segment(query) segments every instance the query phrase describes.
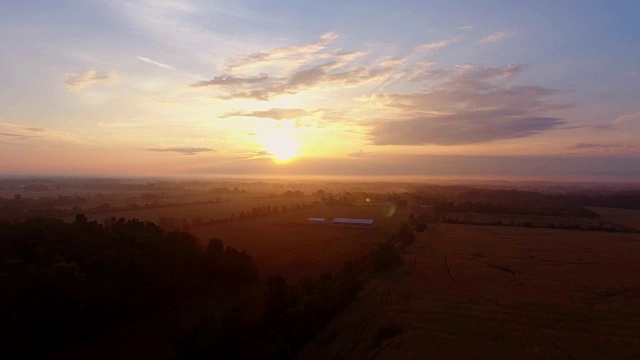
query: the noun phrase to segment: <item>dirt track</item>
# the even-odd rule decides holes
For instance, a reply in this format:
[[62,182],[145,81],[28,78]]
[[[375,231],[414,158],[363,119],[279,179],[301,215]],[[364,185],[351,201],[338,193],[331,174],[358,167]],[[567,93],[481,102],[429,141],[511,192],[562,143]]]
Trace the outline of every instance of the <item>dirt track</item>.
[[[636,234],[615,234],[560,230],[440,225],[419,239],[405,254],[406,267],[373,283],[361,298],[343,313],[300,354],[300,359],[422,359],[427,358],[450,359],[465,358],[518,359],[623,359],[640,358],[640,262],[636,260],[640,251],[640,236]],[[390,324],[400,324],[404,333],[385,339],[375,338],[379,329]]]

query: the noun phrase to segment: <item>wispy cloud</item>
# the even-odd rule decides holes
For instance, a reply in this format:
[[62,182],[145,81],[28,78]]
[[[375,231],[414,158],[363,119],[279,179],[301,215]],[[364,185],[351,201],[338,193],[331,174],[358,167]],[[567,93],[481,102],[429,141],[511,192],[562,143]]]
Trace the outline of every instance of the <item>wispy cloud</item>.
[[193,83],[191,87],[215,87],[227,94],[222,97],[227,99],[238,98],[250,98],[264,101],[269,100],[275,96],[285,94],[295,94],[314,87],[323,86],[337,86],[352,87],[370,81],[378,79],[383,80],[392,67],[378,66],[374,67],[356,66],[349,66],[353,60],[353,56],[342,56],[345,54],[336,54],[335,58],[321,64],[310,67],[302,67],[282,77],[276,77],[266,74],[262,74],[244,77],[231,75],[221,75],[208,80]]
[[163,68],[170,69],[174,70],[175,68],[172,66],[153,60],[149,58],[140,56],[136,56],[136,59],[140,60],[147,63],[158,66]]
[[337,34],[332,32],[328,32],[319,37],[318,39],[312,42],[299,45],[295,45],[276,48],[246,55],[240,55],[232,57],[228,62],[228,67],[230,71],[238,71],[253,66],[261,65],[267,63],[280,60],[292,61],[296,63],[309,60],[329,57],[321,52],[334,40],[338,38]]
[[463,31],[467,31],[471,30],[476,26],[474,25],[468,25],[464,26],[461,26],[456,29]]
[[478,44],[487,44],[499,42],[516,36],[518,32],[495,32],[478,41]]
[[631,154],[636,152],[638,148],[637,146],[628,144],[610,143],[589,143],[583,142],[567,147],[566,150],[570,153],[582,154],[599,155],[620,155]]
[[601,131],[605,130],[612,131],[624,131],[628,133],[633,132],[637,130],[636,128],[640,125],[640,113],[630,113],[628,114],[624,114],[617,116],[611,121],[603,124],[593,125],[588,127],[589,129],[597,131]]
[[0,122],[0,136],[9,139],[19,140],[21,142],[27,142],[30,144],[37,143],[64,144],[87,145],[90,143],[89,142],[81,139],[77,136],[71,133],[56,130],[25,126],[12,123]]
[[108,123],[102,122],[95,124],[100,127],[107,128],[127,129],[144,127],[147,126],[151,126],[151,123],[144,122],[138,121],[130,121],[126,122],[110,122]]
[[373,152],[366,152],[361,149],[359,151],[353,152],[346,155],[350,157],[354,157],[358,158],[368,156],[373,154]]
[[24,140],[32,137],[34,136],[23,135],[25,134],[11,133],[6,133],[0,132],[0,137],[12,138],[13,139]]
[[578,143],[576,144],[571,146],[566,149],[600,149],[623,148],[628,147],[628,145],[614,144],[591,143],[590,143]]
[[566,123],[563,119],[544,115],[546,113],[564,106],[548,104],[543,100],[558,92],[543,87],[530,85],[508,86],[496,83],[496,80],[512,77],[525,69],[522,65],[513,64],[498,68],[471,66],[464,66],[452,71],[444,71],[438,75],[438,83],[427,92],[408,94],[376,94],[373,100],[385,107],[395,110],[395,119],[382,119],[371,129],[370,134],[373,143],[379,145],[421,145],[425,144],[454,145],[480,143],[500,140],[526,137],[557,128]]
[[443,48],[451,44],[461,41],[463,37],[461,36],[456,36],[456,37],[439,41],[427,43],[420,45],[415,50],[422,51],[435,50]]
[[107,86],[115,84],[119,81],[118,75],[113,71],[86,70],[86,71],[69,74],[65,83],[68,89],[72,91],[78,91],[93,85],[105,85]]
[[228,113],[219,117],[222,118],[237,117],[242,116],[247,117],[266,118],[278,120],[300,118],[309,115],[309,112],[302,109],[288,108],[272,108],[272,109],[260,111],[240,111]]
[[156,152],[167,152],[176,153],[184,155],[196,155],[205,152],[215,152],[215,150],[210,148],[192,147],[170,147],[166,148],[149,148],[145,150]]

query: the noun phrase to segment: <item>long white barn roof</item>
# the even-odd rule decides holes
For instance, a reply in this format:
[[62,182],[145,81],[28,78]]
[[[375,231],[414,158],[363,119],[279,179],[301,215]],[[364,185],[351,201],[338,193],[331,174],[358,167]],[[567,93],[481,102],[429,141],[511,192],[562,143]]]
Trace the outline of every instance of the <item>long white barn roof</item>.
[[373,225],[376,221],[372,219],[365,219],[345,218],[334,218],[332,222],[335,223],[347,224],[368,225]]

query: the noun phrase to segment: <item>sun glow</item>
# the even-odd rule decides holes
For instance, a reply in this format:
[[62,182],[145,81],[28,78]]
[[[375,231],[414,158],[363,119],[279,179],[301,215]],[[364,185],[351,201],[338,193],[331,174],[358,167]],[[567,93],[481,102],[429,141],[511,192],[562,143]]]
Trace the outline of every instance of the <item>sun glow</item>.
[[285,123],[283,122],[279,127],[270,129],[261,136],[261,140],[264,146],[264,150],[270,154],[276,162],[283,163],[288,161],[298,155],[301,147],[295,131],[295,123]]

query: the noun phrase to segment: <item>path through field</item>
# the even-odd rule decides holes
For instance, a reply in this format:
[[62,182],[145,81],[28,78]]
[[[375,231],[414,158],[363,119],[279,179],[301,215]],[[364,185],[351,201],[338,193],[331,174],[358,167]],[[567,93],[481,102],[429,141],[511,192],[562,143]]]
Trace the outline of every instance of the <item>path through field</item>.
[[640,262],[636,261],[640,250],[640,236],[636,234],[616,234],[580,231],[451,225],[443,224],[423,235],[405,254],[406,267],[373,282],[360,299],[334,320],[300,355],[299,359],[471,359],[640,359]]

